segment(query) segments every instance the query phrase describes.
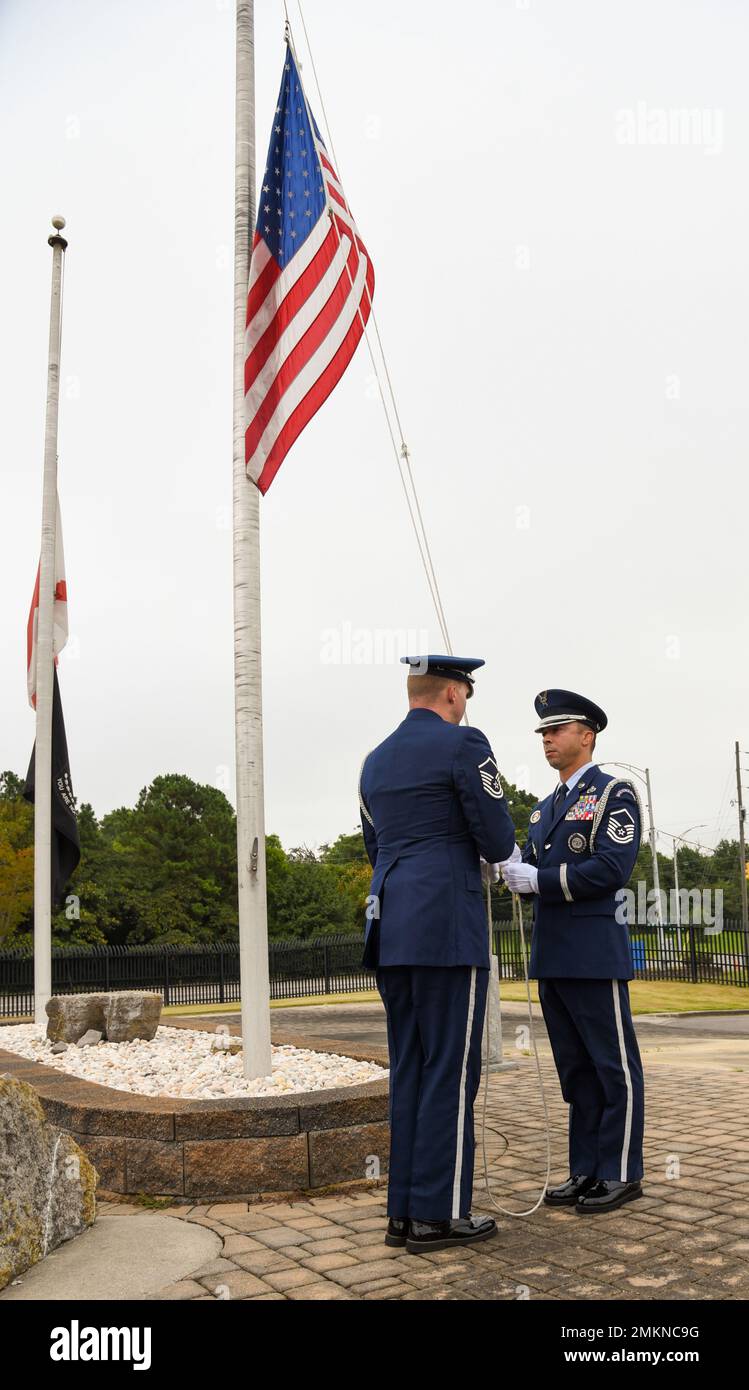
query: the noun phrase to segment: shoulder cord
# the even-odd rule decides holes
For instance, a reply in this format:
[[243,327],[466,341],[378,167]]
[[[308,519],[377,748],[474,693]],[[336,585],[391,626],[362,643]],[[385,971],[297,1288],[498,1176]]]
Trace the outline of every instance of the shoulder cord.
[[364,765],[369,754],[369,751],[362,761],[359,774],[358,785],[358,797],[361,810],[369,824],[374,828],[374,823],[362,796],[361,781]]
[[589,845],[590,851],[594,849],[595,836],[605,813],[610,795],[615,787],[625,787],[633,792],[639,810],[641,834],[644,823],[643,807],[637,787],[627,779],[613,779],[605,788],[600,798],[594,815]]

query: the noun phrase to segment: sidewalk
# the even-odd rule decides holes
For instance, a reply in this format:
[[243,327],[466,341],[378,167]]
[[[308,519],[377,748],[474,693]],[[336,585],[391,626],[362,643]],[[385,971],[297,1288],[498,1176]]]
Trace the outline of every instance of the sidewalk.
[[[480,1133],[482,1090],[477,1105],[477,1163],[473,1210],[496,1214],[500,1235],[472,1249],[416,1256],[384,1246],[386,1185],[352,1195],[250,1204],[231,1202],[169,1208],[157,1219],[180,1224],[186,1237],[200,1228],[221,1239],[221,1249],[151,1291],[130,1296],[178,1300],[239,1299],[248,1301],[291,1300],[463,1299],[743,1300],[749,1296],[749,1040],[679,1039],[661,1036],[642,1047],[646,1082],[646,1196],[607,1217],[578,1217],[574,1211],[541,1208],[530,1217],[512,1219],[493,1212],[483,1184]],[[543,1114],[532,1057],[520,1056],[520,1068],[490,1077],[486,1141],[492,1186],[503,1206],[530,1207],[538,1196],[545,1169]],[[552,1061],[543,1043],[542,1060],[552,1131],[552,1182],[566,1178],[566,1115]],[[122,1221],[119,1260],[126,1264],[125,1247],[141,1248],[151,1214],[127,1203],[99,1203],[99,1221],[106,1217],[111,1230]],[[75,1255],[76,1241],[55,1253],[58,1279]],[[25,1296],[35,1298],[34,1283],[44,1277],[44,1264],[24,1275]],[[0,1299],[19,1296],[19,1286],[6,1290]],[[112,1261],[100,1269],[104,1279]],[[508,1137],[507,1153],[499,1130]]]

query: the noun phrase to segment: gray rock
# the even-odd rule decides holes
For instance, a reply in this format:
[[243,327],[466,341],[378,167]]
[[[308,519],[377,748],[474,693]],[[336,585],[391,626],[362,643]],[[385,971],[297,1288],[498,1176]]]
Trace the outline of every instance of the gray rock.
[[65,1052],[69,1045],[65,1042],[60,1041],[53,1044],[50,1050],[52,1054],[58,1055]]
[[148,991],[121,991],[117,992],[63,995],[53,995],[45,1005],[48,1017],[47,1038],[55,1042],[76,1043],[92,1030],[113,1042],[129,1041],[138,1038],[153,1039],[159,1025],[163,999],[161,994]]
[[46,1004],[46,1011],[48,1016],[47,1037],[54,1042],[61,1041],[74,1043],[92,1028],[104,1033],[106,994],[102,993],[83,994],[53,995]]
[[96,1215],[95,1192],[98,1176],[90,1160],[71,1137],[48,1122],[33,1086],[4,1073],[0,1078],[0,1289],[61,1244],[93,1224]]
[[76,1047],[81,1048],[96,1045],[101,1041],[103,1035],[102,1032],[96,1029],[89,1029],[82,1037],[77,1040]]
[[225,1053],[229,1055],[235,1055],[242,1051],[243,1045],[241,1039],[220,1034],[211,1044],[211,1051]]
[[135,1039],[152,1039],[158,1029],[163,1002],[162,994],[140,991],[122,991],[106,995],[105,1022],[105,1031],[108,1041],[116,1042],[129,1041]]

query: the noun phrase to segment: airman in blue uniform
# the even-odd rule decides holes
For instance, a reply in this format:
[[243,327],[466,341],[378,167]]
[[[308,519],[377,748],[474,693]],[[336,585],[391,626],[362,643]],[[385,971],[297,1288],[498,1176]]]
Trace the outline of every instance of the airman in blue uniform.
[[581,1215],[609,1211],[642,1195],[644,1103],[642,1066],[630,1008],[628,984],[634,973],[625,910],[617,895],[632,875],[640,843],[642,818],[638,792],[631,781],[609,775],[591,758],[597,735],[607,726],[607,717],[597,704],[573,692],[557,689],[542,692],[534,701],[547,760],[560,774],[557,789],[533,809],[521,862],[504,865],[502,872],[512,891],[535,895],[530,975],[539,980],[539,996],[564,1098],[569,1106],[569,1180],[547,1191],[544,1201],[551,1206],[570,1205]]
[[361,824],[373,872],[367,916],[364,963],[376,971],[377,986],[386,1008],[390,1062],[390,1138],[387,1244],[404,1246],[413,1253],[469,1244],[495,1233],[495,1221],[470,1214],[475,1147],[473,1108],[481,1073],[481,1044],[490,964],[487,922],[482,889],[481,857],[491,865],[506,860],[514,848],[515,834],[492,750],[483,732],[460,724],[482,659],[434,655],[404,658],[411,668],[408,678],[409,713],[395,731],[364,758],[359,781]]

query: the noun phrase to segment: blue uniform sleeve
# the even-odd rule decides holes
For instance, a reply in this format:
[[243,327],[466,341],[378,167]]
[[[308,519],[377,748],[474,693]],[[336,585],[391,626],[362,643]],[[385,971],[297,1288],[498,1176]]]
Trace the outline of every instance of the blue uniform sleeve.
[[366,761],[365,757],[360,771],[358,791],[360,808],[360,818],[366,851],[372,867],[374,869],[377,857],[377,836],[364,796],[362,783]]
[[[521,862],[530,864],[535,867],[537,864],[536,856],[533,851],[533,846],[529,829],[527,837],[521,849]],[[518,893],[517,896],[524,899],[533,900],[537,895],[532,891]]]
[[[536,865],[537,860],[533,850],[533,846],[529,827],[527,837],[521,849],[521,858],[522,862]],[[540,808],[536,805],[534,812]]]
[[625,886],[634,870],[641,839],[641,813],[638,795],[630,782],[610,783],[600,818],[596,817],[591,833],[593,844],[590,856],[578,863],[566,862],[557,867],[540,868],[538,876],[539,896],[545,900],[570,902],[604,896]]
[[501,784],[498,768],[488,741],[483,733],[475,728],[465,728],[453,765],[453,781],[469,828],[479,852],[488,863],[496,863],[509,857],[515,845],[515,832]]
[[[521,850],[521,862],[530,864],[535,867],[537,864],[537,859],[534,853],[529,827],[528,834]],[[524,898],[533,899],[538,895],[532,892],[528,892],[517,895]],[[534,810],[540,809],[536,806]]]

